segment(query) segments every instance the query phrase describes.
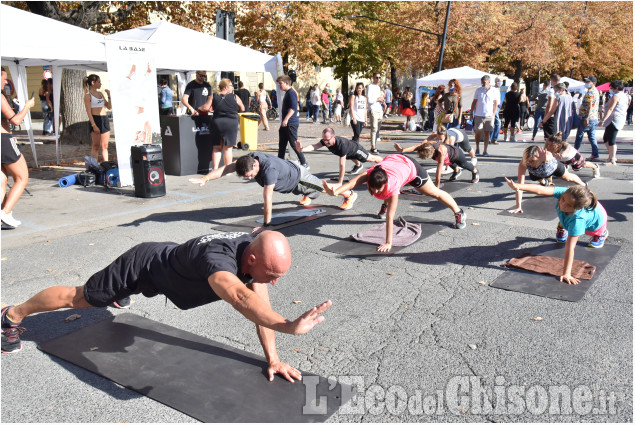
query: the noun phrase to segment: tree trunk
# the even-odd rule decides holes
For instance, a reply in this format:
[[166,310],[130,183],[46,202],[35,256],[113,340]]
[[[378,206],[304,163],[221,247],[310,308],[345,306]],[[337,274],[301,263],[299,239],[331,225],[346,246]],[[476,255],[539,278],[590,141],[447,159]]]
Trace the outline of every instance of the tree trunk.
[[67,144],[91,144],[90,131],[90,126],[83,99],[84,98],[83,79],[86,75],[85,71],[70,69],[64,69],[62,77],[61,104],[61,113],[63,117],[63,131],[59,142]]
[[390,66],[390,71],[391,91],[395,92],[394,91],[397,86],[398,83],[397,82],[396,70],[391,61]]

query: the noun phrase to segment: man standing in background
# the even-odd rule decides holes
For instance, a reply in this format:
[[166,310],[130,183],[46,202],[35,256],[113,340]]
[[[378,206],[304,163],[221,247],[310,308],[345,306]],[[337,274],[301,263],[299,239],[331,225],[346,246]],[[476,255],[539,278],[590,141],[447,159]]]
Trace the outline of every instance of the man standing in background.
[[374,72],[372,79],[372,83],[367,86],[366,90],[367,100],[370,112],[370,138],[371,146],[370,153],[375,155],[379,152],[376,147],[377,139],[383,116],[383,110],[382,103],[384,100],[384,95],[379,85],[380,79],[380,73]]

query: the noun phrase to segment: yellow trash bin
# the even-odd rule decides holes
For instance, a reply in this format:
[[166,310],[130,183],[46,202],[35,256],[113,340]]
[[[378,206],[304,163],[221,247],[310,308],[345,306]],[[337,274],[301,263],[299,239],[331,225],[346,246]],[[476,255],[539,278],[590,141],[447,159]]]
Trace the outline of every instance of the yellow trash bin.
[[257,151],[258,129],[258,125],[259,115],[252,113],[239,113],[240,130],[241,142],[239,147],[244,150]]

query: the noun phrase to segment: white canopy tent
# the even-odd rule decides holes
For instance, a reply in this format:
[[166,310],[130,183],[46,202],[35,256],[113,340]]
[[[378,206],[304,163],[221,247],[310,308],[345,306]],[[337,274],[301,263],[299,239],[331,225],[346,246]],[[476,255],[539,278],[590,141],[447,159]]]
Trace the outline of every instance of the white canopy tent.
[[[55,122],[59,122],[59,105],[61,89],[62,68],[85,69],[96,71],[107,71],[105,36],[97,33],[5,5],[0,5],[0,54],[2,58],[2,65],[6,65],[14,78],[19,101],[22,106],[27,98],[26,66],[36,66],[51,65],[53,74]],[[179,90],[183,92],[191,73],[197,70],[263,72],[269,73],[275,81],[281,70],[277,58],[225,40],[162,21],[157,23],[109,35],[108,39],[121,40],[148,41],[159,46],[154,62],[158,73],[176,73],[179,80]],[[25,121],[36,165],[38,164],[34,141],[30,112]],[[24,33],[24,28],[38,29],[30,37],[18,36]],[[59,130],[56,125],[56,141],[57,161],[59,165]]]
[[[89,69],[101,71],[106,70],[106,62],[104,36],[97,33],[5,5],[0,5],[0,54],[2,58],[2,64],[8,67],[15,81],[18,100],[22,106],[28,98],[26,75],[26,66],[37,66],[50,65],[53,73],[54,111],[54,122],[59,122],[59,107],[61,88],[62,68]],[[31,117],[28,112],[25,121],[36,167],[38,163],[34,140]],[[59,127],[55,126],[57,162],[59,163]],[[25,28],[32,30],[29,36],[24,34]]]
[[275,81],[278,75],[275,56],[271,56],[225,40],[164,21],[160,21],[154,24],[123,31],[107,36],[108,39],[119,40],[144,41],[153,43],[160,47],[155,52],[154,62],[158,73],[176,73],[179,83],[179,91],[183,93],[185,86],[189,81],[192,73],[197,70],[218,71],[236,71],[269,73]]
[[[458,79],[462,89],[461,98],[462,106],[464,111],[469,109],[473,100],[475,91],[481,84],[481,78],[485,75],[489,75],[493,86],[495,78],[498,77],[502,80],[508,79],[504,76],[489,73],[472,68],[468,66],[458,67],[459,68],[446,69],[416,80],[416,85],[417,89],[415,93],[419,93],[419,87],[435,87],[442,84],[447,86],[449,80],[454,79]],[[417,108],[420,104],[420,96],[417,96]]]
[[565,77],[561,77],[559,81],[563,83],[568,82],[569,86],[568,91],[571,92],[583,92],[586,90],[584,82],[576,80],[571,78]]

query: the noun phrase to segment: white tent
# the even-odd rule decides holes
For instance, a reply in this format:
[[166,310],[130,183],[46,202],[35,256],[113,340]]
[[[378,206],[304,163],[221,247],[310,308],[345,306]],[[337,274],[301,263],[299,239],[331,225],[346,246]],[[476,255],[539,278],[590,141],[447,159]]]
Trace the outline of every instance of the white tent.
[[561,77],[559,82],[563,83],[568,82],[569,86],[568,91],[571,92],[583,92],[586,90],[584,82],[576,80],[571,78],[565,77]]
[[[59,122],[59,105],[61,89],[62,68],[106,70],[106,62],[104,36],[97,33],[5,5],[0,5],[0,54],[2,58],[2,65],[6,65],[14,78],[19,102],[23,106],[27,97],[26,66],[52,65],[55,122]],[[24,118],[36,166],[39,166],[35,149],[31,118],[30,113]],[[55,125],[57,161],[59,164],[59,128]]]
[[[481,84],[481,78],[485,75],[489,75],[493,86],[496,76],[505,81],[506,77],[492,74],[472,68],[468,66],[458,67],[459,68],[446,69],[416,80],[417,91],[414,93],[419,93],[419,87],[435,87],[442,84],[447,86],[449,80],[453,79],[457,79],[461,85],[462,91],[461,97],[462,105],[464,111],[469,109],[473,100],[475,91]],[[417,107],[419,107],[420,98],[417,95]]]
[[119,40],[146,41],[156,44],[154,63],[158,73],[176,73],[179,79],[179,89],[181,94],[190,78],[187,74],[197,70],[222,71],[269,72],[275,81],[278,75],[275,57],[254,50],[225,40],[164,21],[160,21],[154,24],[123,31],[107,36],[108,39]]

